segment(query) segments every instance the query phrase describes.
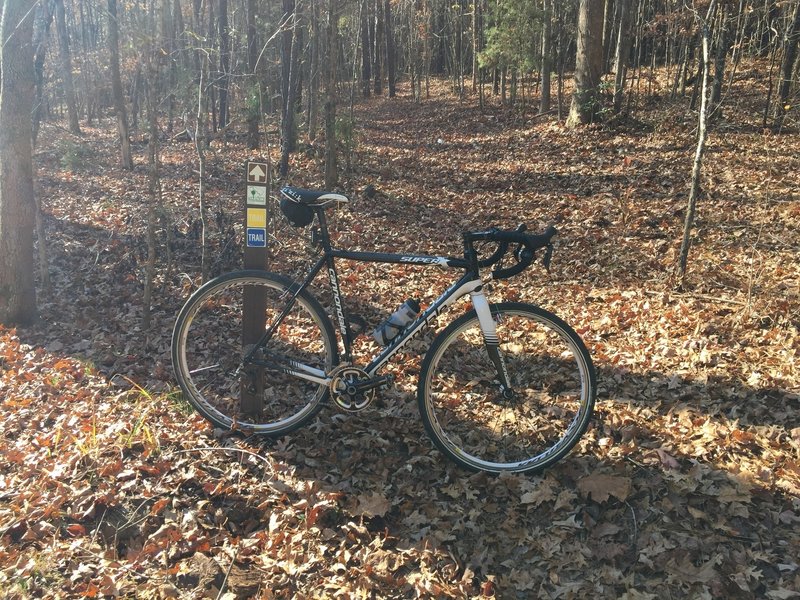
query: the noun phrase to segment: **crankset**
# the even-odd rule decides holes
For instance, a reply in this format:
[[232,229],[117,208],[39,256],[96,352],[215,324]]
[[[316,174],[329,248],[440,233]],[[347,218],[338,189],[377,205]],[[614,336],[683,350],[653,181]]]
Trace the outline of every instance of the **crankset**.
[[329,387],[330,395],[336,405],[343,410],[350,412],[356,412],[366,408],[374,401],[376,389],[390,385],[393,380],[391,374],[379,377],[371,377],[361,368],[346,365],[340,367],[334,371]]

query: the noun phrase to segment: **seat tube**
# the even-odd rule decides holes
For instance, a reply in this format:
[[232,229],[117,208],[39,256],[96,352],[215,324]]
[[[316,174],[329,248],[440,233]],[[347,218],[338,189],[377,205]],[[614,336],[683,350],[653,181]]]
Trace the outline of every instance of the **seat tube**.
[[346,362],[352,362],[351,350],[352,346],[352,336],[340,287],[337,273],[334,264],[333,256],[328,256],[327,265],[329,280],[333,296],[333,308],[339,330],[343,340]]
[[511,385],[505,361],[499,347],[499,340],[497,334],[496,324],[492,316],[490,306],[482,288],[477,288],[479,289],[470,293],[473,305],[476,311],[481,329],[486,349],[489,357],[495,367],[501,386],[504,396],[511,393]]

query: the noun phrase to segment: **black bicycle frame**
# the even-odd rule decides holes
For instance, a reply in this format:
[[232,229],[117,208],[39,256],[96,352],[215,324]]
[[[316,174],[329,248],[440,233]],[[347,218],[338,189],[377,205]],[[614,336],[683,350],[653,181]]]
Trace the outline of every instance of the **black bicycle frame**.
[[[344,346],[344,360],[352,364],[352,349],[353,339],[335,265],[335,259],[339,258],[362,262],[369,262],[437,266],[465,269],[465,274],[448,288],[423,312],[395,338],[364,369],[372,378],[382,366],[426,325],[445,308],[468,293],[479,292],[483,284],[478,272],[476,255],[471,242],[465,241],[465,259],[428,255],[360,252],[333,249],[328,233],[324,213],[318,210],[320,243],[323,253],[309,271],[302,283],[288,288],[291,295],[283,311],[265,332],[261,339],[245,357],[244,361],[252,364],[277,367],[293,375],[308,376],[311,372],[299,373],[297,369],[306,370],[303,365],[292,362],[287,365],[276,365],[253,358],[257,351],[267,343],[277,327],[288,314],[297,298],[311,283],[323,268],[327,268],[327,273],[332,291],[336,321]],[[507,377],[504,368],[498,369],[503,386],[508,387]],[[491,355],[497,354],[496,345],[493,350],[487,342]],[[502,359],[498,354],[497,359],[502,365]]]

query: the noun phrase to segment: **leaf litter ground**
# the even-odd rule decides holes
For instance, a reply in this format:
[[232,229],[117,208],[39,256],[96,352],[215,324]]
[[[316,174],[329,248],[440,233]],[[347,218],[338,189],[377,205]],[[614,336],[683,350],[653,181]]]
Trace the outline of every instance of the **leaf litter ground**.
[[[460,230],[528,222],[533,229],[552,222],[562,231],[550,275],[538,268],[493,289],[491,297],[537,302],[568,320],[587,341],[599,372],[600,395],[594,423],[570,457],[540,476],[489,476],[465,472],[445,460],[426,437],[413,400],[421,355],[438,325],[390,365],[398,383],[365,412],[351,416],[326,409],[310,427],[276,441],[228,438],[191,413],[174,389],[168,351],[173,319],[184,298],[199,284],[195,158],[186,142],[167,142],[162,149],[165,205],[153,329],[140,330],[147,178],[144,166],[129,174],[115,168],[111,119],[79,141],[87,158],[71,172],[60,166],[58,146],[45,146],[37,155],[40,194],[45,204],[52,291],[40,296],[41,321],[31,328],[0,331],[0,585],[7,597],[270,598],[350,597],[655,598],[663,597],[788,598],[800,596],[800,381],[797,370],[800,283],[797,178],[800,156],[797,134],[761,133],[746,99],[714,126],[685,292],[676,292],[672,272],[679,245],[693,143],[693,115],[668,102],[617,128],[567,131],[553,120],[456,99],[441,85],[435,98],[416,105],[407,96],[358,104],[354,170],[343,178],[354,203],[333,217],[338,244],[354,249],[458,254]],[[435,297],[448,284],[447,274],[435,269],[342,265],[349,308],[375,326],[408,296]],[[211,155],[209,180],[215,274],[238,267],[241,249],[242,147],[232,140]],[[281,243],[271,260],[274,269],[297,273],[309,258],[299,232],[279,222],[273,231]],[[294,157],[292,184],[319,187],[321,169],[313,147]],[[359,357],[376,350],[366,336],[359,341]],[[370,184],[378,191],[372,199],[357,193]],[[169,236],[174,265],[163,258]]]

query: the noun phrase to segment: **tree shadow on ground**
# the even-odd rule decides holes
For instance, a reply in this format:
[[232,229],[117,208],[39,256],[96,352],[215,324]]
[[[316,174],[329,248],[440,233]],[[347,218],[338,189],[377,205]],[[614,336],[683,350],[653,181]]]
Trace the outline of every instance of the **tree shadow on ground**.
[[[381,408],[354,415],[326,411],[312,427],[260,447],[264,455],[295,467],[298,476],[343,493],[341,514],[328,526],[336,530],[355,517],[375,536],[383,536],[399,549],[422,541],[446,549],[464,574],[469,570],[481,578],[495,576],[502,597],[558,597],[568,592],[578,598],[614,598],[632,590],[683,595],[710,593],[715,597],[756,598],[781,589],[795,589],[800,579],[792,549],[799,543],[797,444],[790,430],[797,425],[798,396],[784,390],[752,389],[733,381],[708,384],[658,373],[634,374],[601,368],[601,397],[593,426],[575,451],[541,476],[495,476],[469,473],[449,463],[426,437],[412,397],[396,389],[381,401]],[[705,412],[714,405],[716,414]]]

